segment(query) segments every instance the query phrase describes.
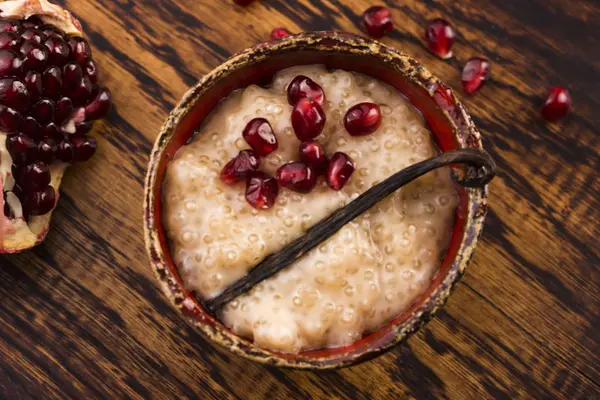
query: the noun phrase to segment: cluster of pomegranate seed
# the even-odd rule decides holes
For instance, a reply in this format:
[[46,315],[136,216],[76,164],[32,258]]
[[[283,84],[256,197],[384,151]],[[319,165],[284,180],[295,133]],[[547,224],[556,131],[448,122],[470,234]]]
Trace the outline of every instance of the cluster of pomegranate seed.
[[[278,167],[275,178],[259,170],[261,157],[267,156],[278,149],[277,138],[269,122],[263,118],[255,118],[248,123],[241,134],[252,150],[243,150],[223,167],[220,174],[221,181],[230,185],[246,180],[245,198],[252,207],[259,209],[267,209],[273,206],[279,192],[279,186],[301,193],[309,193],[316,187],[319,176],[323,175],[326,183],[332,189],[338,191],[342,189],[353,173],[356,167],[355,162],[345,153],[337,152],[329,158],[320,144],[312,139],[320,135],[326,122],[326,117],[323,107],[325,96],[323,89],[311,79],[300,74],[292,80],[287,89],[287,101],[293,108],[291,114],[291,123],[296,136],[300,140],[299,149],[299,161],[290,162]],[[362,136],[375,132],[381,123],[381,114],[380,107],[373,103],[361,103],[349,108],[344,118],[345,127],[351,136]]]
[[[108,113],[111,103],[110,91],[98,85],[98,72],[87,41],[80,37],[68,37],[53,25],[46,25],[35,16],[25,20],[0,20],[0,130],[8,135],[6,145],[13,160],[12,171],[16,184],[13,190],[21,202],[25,218],[48,213],[53,209],[56,199],[55,189],[49,186],[51,180],[49,165],[56,161],[71,163],[83,162],[91,158],[97,148],[95,139],[86,135],[91,129],[92,121],[103,117]],[[6,216],[12,217],[11,207],[5,206],[4,212]]]

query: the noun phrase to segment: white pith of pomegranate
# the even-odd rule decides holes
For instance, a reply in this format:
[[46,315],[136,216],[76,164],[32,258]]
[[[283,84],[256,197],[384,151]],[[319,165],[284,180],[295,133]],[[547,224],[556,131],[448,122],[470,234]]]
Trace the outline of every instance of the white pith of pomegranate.
[[70,164],[86,161],[92,157],[96,149],[96,140],[87,135],[92,127],[92,121],[103,117],[108,113],[111,103],[110,91],[98,85],[98,73],[89,45],[83,37],[80,23],[66,10],[45,0],[13,0],[0,2],[0,189],[0,253],[13,253],[28,249],[43,241],[47,233],[52,212],[58,201],[60,184],[65,170]]

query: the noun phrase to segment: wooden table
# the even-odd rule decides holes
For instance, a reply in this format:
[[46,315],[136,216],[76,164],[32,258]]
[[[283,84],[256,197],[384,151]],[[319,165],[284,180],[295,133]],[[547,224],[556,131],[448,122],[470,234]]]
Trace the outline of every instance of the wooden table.
[[[106,121],[98,124],[99,152],[93,160],[67,174],[47,242],[24,255],[0,256],[0,398],[63,398],[262,398],[536,398],[600,398],[600,212],[600,130],[600,6],[594,1],[535,0],[387,1],[398,28],[382,41],[412,54],[439,77],[458,89],[460,66],[471,56],[486,56],[493,62],[493,80],[478,96],[463,99],[484,135],[484,144],[499,163],[499,175],[491,187],[491,205],[484,235],[469,270],[447,305],[427,327],[402,346],[372,362],[344,370],[316,373],[281,370],[257,365],[216,348],[182,321],[159,291],[147,260],[142,238],[142,195],[147,159],[158,130],[170,109],[198,78],[236,52],[267,38],[271,29],[282,25],[293,31],[334,29],[359,32],[359,14],[374,3],[364,0],[265,0],[244,9],[227,0],[59,1],[79,16],[91,41],[104,83],[112,89],[116,106]],[[425,50],[421,36],[427,19],[444,16],[460,31],[454,59],[443,62]],[[538,119],[538,108],[549,86],[567,84],[575,100],[575,111],[561,123],[548,124]]]

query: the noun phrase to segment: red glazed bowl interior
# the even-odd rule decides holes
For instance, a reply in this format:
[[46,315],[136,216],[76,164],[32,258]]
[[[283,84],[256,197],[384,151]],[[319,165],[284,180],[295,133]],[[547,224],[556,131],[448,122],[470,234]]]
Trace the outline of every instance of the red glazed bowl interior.
[[235,335],[217,319],[204,311],[195,297],[186,290],[170,255],[169,244],[162,222],[162,185],[167,164],[181,147],[189,141],[194,132],[220,101],[233,91],[253,84],[268,85],[276,71],[293,66],[311,64],[323,64],[330,69],[341,69],[359,72],[380,80],[396,88],[410,99],[425,118],[442,152],[466,147],[481,148],[480,136],[464,108],[453,95],[453,108],[439,106],[433,93],[439,81],[414,60],[406,55],[377,42],[347,34],[327,32],[317,32],[298,35],[258,45],[233,57],[204,77],[198,85],[190,90],[171,114],[156,142],[150,162],[146,185],[145,223],[146,241],[151,261],[164,290],[174,304],[188,320],[214,341],[247,358],[271,364],[301,368],[332,368],[350,365],[372,358],[404,340],[426,322],[445,301],[466,267],[481,231],[486,209],[486,190],[457,188],[460,199],[449,248],[438,271],[427,290],[417,299],[411,308],[375,332],[369,334],[351,345],[337,348],[306,351],[299,354],[283,354],[258,348],[248,341]]

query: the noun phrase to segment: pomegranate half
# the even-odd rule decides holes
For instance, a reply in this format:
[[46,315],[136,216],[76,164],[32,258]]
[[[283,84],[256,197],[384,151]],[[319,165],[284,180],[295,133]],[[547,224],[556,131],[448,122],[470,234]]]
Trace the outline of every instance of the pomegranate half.
[[88,160],[94,155],[97,145],[95,139],[88,135],[94,120],[102,118],[107,114],[111,105],[111,93],[98,85],[98,71],[87,42],[82,35],[81,23],[66,10],[45,0],[0,0],[0,211],[0,254],[22,252],[42,242],[48,232],[52,212],[58,201],[60,184],[66,168],[70,165]]

